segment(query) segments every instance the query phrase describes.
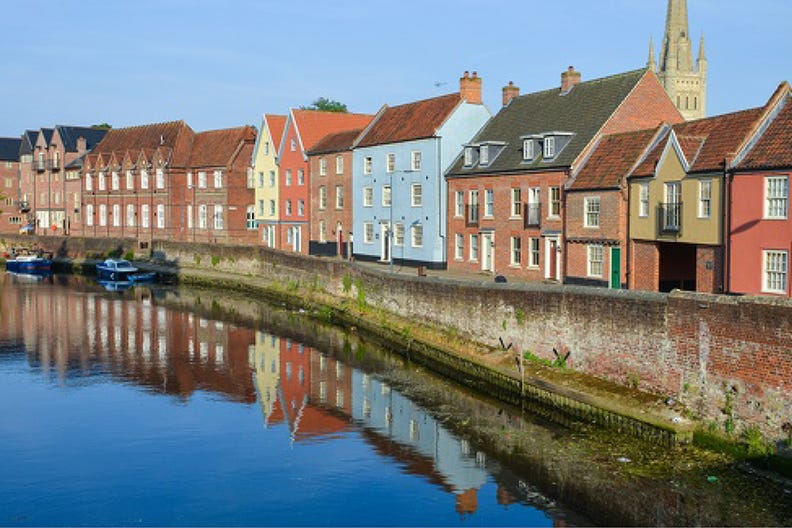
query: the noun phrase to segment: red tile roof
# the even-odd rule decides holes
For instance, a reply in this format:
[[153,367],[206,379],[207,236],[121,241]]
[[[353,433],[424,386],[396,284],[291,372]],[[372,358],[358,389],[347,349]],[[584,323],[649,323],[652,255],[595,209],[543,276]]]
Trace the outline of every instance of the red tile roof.
[[302,146],[305,151],[310,151],[323,138],[329,134],[349,130],[365,128],[372,121],[373,115],[296,109],[292,113],[302,142]]
[[203,167],[224,166],[229,163],[242,142],[247,141],[251,142],[255,141],[256,133],[255,128],[248,126],[233,128],[207,131],[196,134],[190,156],[190,167]]
[[265,117],[275,152],[277,152],[280,146],[280,141],[281,141],[287,118],[288,117],[284,115],[266,114]]
[[345,151],[351,149],[356,138],[359,136],[363,129],[356,129],[337,133],[326,136],[316,143],[308,154],[318,154]]
[[406,141],[423,138],[433,137],[437,130],[441,126],[451,113],[462,101],[459,92],[447,95],[383,109],[371,127],[356,146],[363,147]]
[[786,105],[776,117],[761,137],[736,168],[739,170],[774,169],[792,167],[792,100],[787,100]]
[[161,123],[109,130],[104,137],[93,150],[90,156],[105,154],[104,158],[109,159],[110,153],[116,153],[118,157],[123,158],[125,151],[136,151],[130,155],[136,160],[139,152],[144,149],[150,153],[159,148],[172,149],[172,157],[169,163],[173,166],[185,167],[187,164],[191,145],[195,132],[183,121],[176,121],[172,122]]
[[578,173],[570,187],[571,190],[614,188],[618,188],[622,180],[651,145],[660,128],[625,133],[604,136],[598,144],[595,150]]

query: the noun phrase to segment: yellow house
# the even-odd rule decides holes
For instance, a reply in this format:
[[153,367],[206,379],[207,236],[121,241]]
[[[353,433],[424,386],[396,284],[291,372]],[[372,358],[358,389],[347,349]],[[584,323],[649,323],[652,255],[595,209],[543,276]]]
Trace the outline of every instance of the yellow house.
[[755,132],[763,109],[758,108],[740,112],[687,122],[671,127],[667,135],[632,172],[629,178],[629,228],[628,283],[630,288],[654,291],[669,291],[674,288],[708,292],[722,292],[724,284],[724,173],[730,160],[744,147]]
[[269,426],[270,418],[275,410],[275,406],[280,388],[280,338],[273,335],[258,331],[256,335],[255,344],[250,346],[249,353],[249,364],[254,372],[254,379],[265,427]]
[[268,247],[276,247],[276,241],[277,225],[280,219],[278,208],[279,199],[277,154],[287,117],[283,115],[264,114],[261,127],[254,150],[252,161],[255,193],[255,216],[259,231],[259,242]]

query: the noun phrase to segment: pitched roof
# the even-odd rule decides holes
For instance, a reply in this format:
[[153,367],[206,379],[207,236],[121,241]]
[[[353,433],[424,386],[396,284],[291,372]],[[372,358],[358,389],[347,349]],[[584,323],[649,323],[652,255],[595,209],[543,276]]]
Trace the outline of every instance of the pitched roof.
[[631,170],[651,146],[661,129],[668,126],[662,125],[657,128],[625,133],[604,136],[599,142],[594,151],[577,174],[570,187],[571,190],[618,188],[623,178],[627,176]]
[[22,145],[22,138],[0,138],[0,161],[7,161],[18,162],[20,158],[20,149]]
[[356,146],[363,147],[400,142],[424,138],[433,137],[438,129],[453,111],[462,101],[459,92],[396,106],[383,108],[378,115],[372,125],[365,133]]
[[30,154],[32,154],[38,134],[38,130],[26,130],[21,137],[22,141],[19,152],[20,156]]
[[302,146],[304,151],[312,150],[316,143],[329,134],[346,130],[359,129],[366,127],[372,119],[372,115],[297,109],[293,109],[292,114],[301,138]]
[[785,106],[735,169],[739,170],[775,169],[792,167],[792,101],[787,101]]
[[[486,167],[477,166],[466,168],[461,157],[449,169],[448,174],[464,175],[565,168],[571,166],[597,133],[646,74],[648,69],[641,69],[607,77],[579,83],[571,91],[563,92],[556,88],[517,97],[499,111],[476,136],[470,143],[501,142],[507,145]],[[523,136],[542,134],[550,132],[565,132],[573,134],[568,144],[550,161],[545,161],[540,154],[533,162],[523,162],[522,143]]]
[[126,151],[154,150],[161,147],[172,149],[171,165],[183,167],[187,165],[192,139],[195,134],[189,126],[183,121],[153,124],[109,130],[102,140],[92,151],[92,155],[116,153],[122,159]]
[[286,124],[287,116],[283,115],[265,114],[265,118],[269,131],[274,149],[274,152],[278,152],[284,129]]
[[306,153],[311,155],[345,151],[350,150],[354,143],[355,139],[359,136],[363,129],[356,129],[327,135],[315,144],[311,151]]
[[[722,170],[725,158],[733,156],[761,117],[764,109],[760,107],[733,113],[696,120],[674,125],[673,129],[689,167],[688,173],[712,172]],[[666,141],[660,142],[635,170],[631,176],[640,177],[653,175],[670,137]]]
[[207,131],[196,134],[194,139],[189,161],[190,167],[204,167],[223,166],[227,165],[242,142],[247,140],[251,142],[255,141],[256,131],[251,125],[233,128]]
[[45,142],[48,146],[50,142],[54,133],[54,129],[48,128],[44,128],[40,129],[40,134],[43,134],[45,141]]
[[64,145],[66,152],[77,152],[77,140],[81,137],[85,138],[87,146],[87,150],[92,150],[103,138],[106,134],[108,130],[99,128],[57,125],[56,128]]

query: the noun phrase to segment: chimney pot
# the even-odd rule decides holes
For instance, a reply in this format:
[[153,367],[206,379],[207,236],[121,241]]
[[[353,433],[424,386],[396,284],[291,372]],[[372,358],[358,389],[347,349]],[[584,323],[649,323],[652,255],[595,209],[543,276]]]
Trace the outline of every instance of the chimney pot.
[[568,92],[576,85],[580,82],[581,78],[581,74],[575,70],[573,66],[569,66],[567,71],[564,71],[561,76],[561,92],[564,93]]
[[502,92],[503,97],[502,101],[504,107],[514,98],[520,96],[520,88],[514,85],[513,81],[509,81],[507,86],[503,87]]
[[482,79],[477,76],[477,72],[473,72],[473,77],[470,76],[468,71],[465,71],[463,76],[460,80],[460,98],[472,104],[482,104]]

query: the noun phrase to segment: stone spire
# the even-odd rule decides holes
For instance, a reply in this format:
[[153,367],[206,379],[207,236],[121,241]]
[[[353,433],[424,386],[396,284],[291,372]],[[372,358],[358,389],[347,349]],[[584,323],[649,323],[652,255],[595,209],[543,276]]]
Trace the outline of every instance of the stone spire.
[[649,48],[649,57],[647,63],[647,68],[653,72],[657,72],[657,65],[655,59],[655,53],[654,48],[653,39],[654,38],[650,37]]
[[704,52],[704,42],[702,37],[697,62],[693,62],[693,51],[689,33],[687,0],[668,0],[665,34],[659,59],[658,77],[671,98],[686,119],[694,119],[705,117],[707,62]]

